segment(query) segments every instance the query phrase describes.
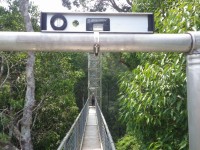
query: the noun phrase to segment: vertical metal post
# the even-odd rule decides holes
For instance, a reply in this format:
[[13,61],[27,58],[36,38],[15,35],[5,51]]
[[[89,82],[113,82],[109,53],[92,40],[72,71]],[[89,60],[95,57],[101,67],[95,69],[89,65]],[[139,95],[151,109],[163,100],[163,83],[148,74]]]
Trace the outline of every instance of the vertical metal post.
[[188,115],[189,133],[189,149],[192,150],[199,150],[200,148],[200,141],[199,143],[200,137],[200,54],[193,54],[187,56],[187,97],[188,111]]
[[[102,68],[101,59],[102,55],[100,52],[96,57],[94,53],[89,53],[88,56],[88,96],[90,96],[94,94],[94,95],[97,99],[99,103],[99,104],[101,108],[102,91],[102,81],[101,77],[102,79],[101,73],[102,75]],[[90,100],[90,104],[91,106],[91,102]]]
[[93,26],[94,36],[94,40],[93,53],[89,53],[88,56],[88,96],[94,95],[97,99],[97,100],[99,104],[101,108],[102,106],[102,71],[101,56],[102,56],[100,52],[100,36],[99,32],[102,31],[103,31],[103,24],[94,24]]
[[189,149],[192,150],[199,150],[200,146],[200,141],[199,143],[200,137],[200,33],[198,32],[190,32],[191,37],[192,41],[190,54],[187,55],[187,67],[186,71],[187,73],[187,99],[188,115],[189,135]]
[[84,95],[82,98],[82,106],[83,108],[85,104],[84,99]]

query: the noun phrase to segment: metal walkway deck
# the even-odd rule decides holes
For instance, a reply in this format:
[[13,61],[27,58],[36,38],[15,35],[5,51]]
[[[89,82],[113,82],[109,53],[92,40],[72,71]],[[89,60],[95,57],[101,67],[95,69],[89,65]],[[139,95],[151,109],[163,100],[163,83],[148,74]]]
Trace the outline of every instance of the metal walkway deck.
[[95,102],[95,106],[89,106],[89,98],[79,114],[68,132],[61,142],[57,150],[116,150],[115,147],[113,140],[104,117],[102,113],[98,103],[96,99]]
[[96,110],[95,106],[89,106],[89,112],[86,126],[85,131],[85,133],[83,141],[82,150],[102,150],[101,145],[100,137],[99,135],[98,124]]

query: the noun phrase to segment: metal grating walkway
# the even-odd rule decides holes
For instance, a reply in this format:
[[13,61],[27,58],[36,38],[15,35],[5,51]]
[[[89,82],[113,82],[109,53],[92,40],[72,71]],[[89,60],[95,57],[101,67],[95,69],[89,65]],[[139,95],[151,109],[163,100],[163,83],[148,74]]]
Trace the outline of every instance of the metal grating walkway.
[[100,137],[99,135],[98,124],[96,111],[96,107],[94,106],[89,106],[89,112],[86,126],[85,131],[85,133],[83,141],[82,150],[102,150],[101,145]]

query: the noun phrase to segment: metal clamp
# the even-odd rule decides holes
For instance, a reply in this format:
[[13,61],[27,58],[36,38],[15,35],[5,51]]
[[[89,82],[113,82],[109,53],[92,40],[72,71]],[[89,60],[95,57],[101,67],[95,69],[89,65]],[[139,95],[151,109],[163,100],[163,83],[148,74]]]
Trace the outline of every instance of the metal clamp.
[[100,43],[99,32],[102,31],[103,31],[103,25],[99,24],[101,25],[97,24],[95,24],[93,25],[94,37],[94,44],[93,48],[95,56],[99,56],[98,55],[100,51]]
[[100,45],[96,43],[97,44],[94,44],[93,48],[95,56],[98,56],[98,54],[100,50]]
[[191,45],[191,49],[189,53],[190,54],[199,54],[200,52],[200,33],[198,32],[188,32],[188,33],[191,37],[192,41]]
[[94,31],[94,44],[93,49],[95,56],[98,56],[98,54],[100,50],[99,37],[99,31]]

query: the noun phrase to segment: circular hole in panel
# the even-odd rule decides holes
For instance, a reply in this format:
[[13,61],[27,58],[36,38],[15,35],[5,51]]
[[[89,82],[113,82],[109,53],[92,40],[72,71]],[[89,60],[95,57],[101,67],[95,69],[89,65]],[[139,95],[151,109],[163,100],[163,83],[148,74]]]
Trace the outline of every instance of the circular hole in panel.
[[61,14],[56,14],[51,18],[50,23],[51,25],[54,30],[64,30],[67,26],[67,19]]
[[56,18],[54,22],[54,25],[59,28],[63,26],[64,22],[63,19],[59,18]]
[[72,23],[74,27],[77,27],[79,25],[79,21],[78,20],[74,20]]

